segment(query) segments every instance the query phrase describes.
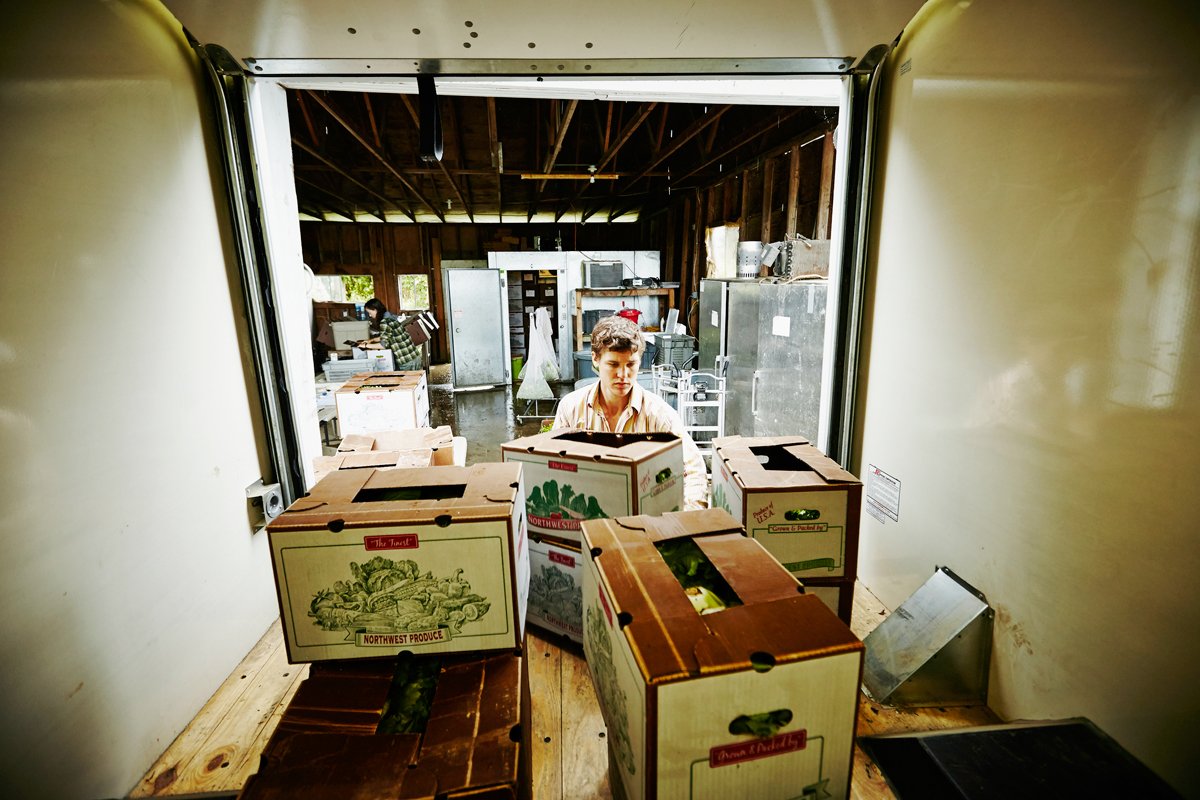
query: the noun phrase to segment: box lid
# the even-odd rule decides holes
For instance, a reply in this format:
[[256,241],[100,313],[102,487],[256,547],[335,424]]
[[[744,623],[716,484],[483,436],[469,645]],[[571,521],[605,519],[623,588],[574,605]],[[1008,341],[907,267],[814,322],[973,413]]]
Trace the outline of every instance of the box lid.
[[368,434],[346,434],[337,448],[339,453],[376,451],[388,450],[393,451],[406,451],[426,448],[434,450],[444,447],[453,447],[453,435],[450,426],[440,426],[435,428],[418,428],[394,431],[381,431]]
[[851,485],[861,483],[858,479],[812,445],[802,436],[760,437],[742,437],[734,436],[714,439],[714,452],[725,464],[729,472],[741,486],[747,489],[777,489],[820,488],[840,484]]
[[[714,674],[752,669],[757,665],[786,663],[862,649],[862,644],[816,596],[803,594],[799,583],[756,541],[745,536],[742,527],[723,509],[709,509],[701,511],[671,512],[658,517],[638,516],[586,521],[581,525],[586,546],[591,549],[607,598],[631,645],[648,685]],[[690,536],[744,604],[700,616],[654,545],[659,541]]]
[[505,519],[511,516],[520,488],[520,464],[493,463],[463,467],[445,466],[410,469],[345,469],[332,472],[315,486],[308,496],[299,499],[268,525],[268,531],[305,530],[334,526],[355,527],[394,524],[449,524],[455,521]]
[[507,442],[502,445],[502,453],[527,453],[542,456],[592,460],[601,462],[631,464],[638,463],[681,444],[680,436],[667,432],[645,433],[616,433],[561,428]]

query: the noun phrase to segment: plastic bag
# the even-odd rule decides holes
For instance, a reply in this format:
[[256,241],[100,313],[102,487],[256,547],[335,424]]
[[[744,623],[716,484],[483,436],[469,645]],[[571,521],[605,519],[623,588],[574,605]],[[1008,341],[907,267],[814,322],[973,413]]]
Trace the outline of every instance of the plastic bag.
[[517,392],[517,398],[530,400],[535,399],[550,399],[554,397],[548,382],[559,380],[560,375],[557,363],[557,355],[553,346],[550,315],[546,308],[539,308],[530,314],[530,323],[526,361],[517,377],[523,381]]

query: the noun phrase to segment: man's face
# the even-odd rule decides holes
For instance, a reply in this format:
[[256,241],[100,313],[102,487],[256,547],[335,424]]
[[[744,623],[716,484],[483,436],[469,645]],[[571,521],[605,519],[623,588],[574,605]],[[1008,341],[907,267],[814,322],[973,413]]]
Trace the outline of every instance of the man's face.
[[593,355],[593,367],[602,385],[610,392],[618,396],[630,394],[635,383],[641,359],[640,352],[605,349],[598,355]]

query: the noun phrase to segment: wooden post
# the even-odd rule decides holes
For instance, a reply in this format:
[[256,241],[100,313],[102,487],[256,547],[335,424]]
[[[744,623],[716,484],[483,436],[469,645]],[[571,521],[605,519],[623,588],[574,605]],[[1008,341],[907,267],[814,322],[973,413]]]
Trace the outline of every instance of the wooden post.
[[776,168],[776,162],[774,158],[765,159],[763,167],[762,216],[761,241],[768,242],[772,241],[773,201],[774,189],[774,179]]
[[824,137],[820,178],[820,185],[815,239],[828,239],[830,235],[832,211],[832,199],[835,155],[834,142],[834,132],[829,130]]
[[681,221],[677,227],[677,231],[680,238],[679,253],[677,264],[676,277],[680,284],[681,292],[686,275],[686,268],[690,258],[690,244],[692,235],[691,222],[691,208],[692,202],[690,197],[686,197],[680,207]]
[[744,170],[741,174],[741,188],[738,217],[739,221],[739,232],[745,232],[748,225],[749,217],[748,208],[749,202],[750,170]]
[[443,292],[441,271],[442,251],[440,238],[430,236],[430,278],[431,306],[440,326],[437,331],[434,341],[436,346],[431,353],[431,361],[438,358],[443,362],[449,361],[448,331],[451,321],[447,319],[443,299]]
[[798,145],[792,147],[790,155],[788,190],[786,208],[785,238],[794,238],[796,234],[799,203],[801,153]]

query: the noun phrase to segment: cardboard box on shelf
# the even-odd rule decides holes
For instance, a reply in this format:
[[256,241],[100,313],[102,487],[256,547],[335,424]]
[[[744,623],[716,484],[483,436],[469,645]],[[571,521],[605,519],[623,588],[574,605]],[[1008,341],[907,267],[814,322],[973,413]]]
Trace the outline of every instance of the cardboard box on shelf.
[[529,544],[530,572],[530,587],[527,613],[529,623],[550,632],[562,635],[578,643],[583,642],[582,619],[582,602],[583,562],[579,547],[531,536]]
[[654,514],[681,509],[683,501],[683,457],[680,437],[669,433],[619,434],[578,430],[558,429],[515,440],[502,445],[503,461],[519,463],[523,466],[530,530],[545,538],[579,545],[581,520],[637,514]]
[[333,471],[267,526],[287,654],[292,663],[389,656],[409,649],[416,653],[486,651],[518,647],[522,641],[529,582],[524,499],[519,465],[483,464],[470,467],[437,467],[386,470],[362,469]]
[[[752,797],[761,800],[824,796],[847,797],[864,646],[816,596],[802,594],[798,582],[724,510],[710,510],[584,521],[584,650],[607,728],[614,765],[609,777],[616,795],[639,799],[674,797]],[[688,592],[704,597],[702,590],[686,590],[662,554],[665,548],[685,579],[689,571],[706,578],[706,587],[730,604],[724,609],[701,614]]]
[[315,457],[313,461],[314,473],[314,481],[318,482],[333,471],[341,469],[356,469],[375,468],[382,469],[430,467],[433,456],[433,450],[426,448],[417,449],[398,451],[385,450],[375,451],[339,453],[335,455]]
[[449,426],[440,426],[436,428],[422,427],[396,431],[379,431],[368,434],[350,434],[344,435],[338,447],[338,453],[395,452],[404,452],[428,449],[432,451],[431,462],[433,466],[449,466],[454,465],[453,435]]
[[427,380],[424,371],[399,372],[360,373],[352,376],[335,394],[340,429],[343,435],[370,433],[428,427],[430,418]]
[[854,577],[857,573],[857,555],[863,484],[802,437],[732,437],[715,438],[712,465],[712,505],[727,510],[790,571],[800,579]]
[[321,669],[316,664],[289,705],[263,753],[258,772],[247,781],[241,800],[281,800],[302,797],[320,800],[347,797],[352,785],[354,797],[457,798],[529,798],[531,785],[529,755],[530,707],[526,660],[512,652],[482,656],[445,656],[438,659],[437,679],[423,732],[376,734],[376,730],[387,713],[396,658],[351,663],[370,667],[365,670]]

